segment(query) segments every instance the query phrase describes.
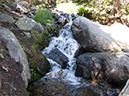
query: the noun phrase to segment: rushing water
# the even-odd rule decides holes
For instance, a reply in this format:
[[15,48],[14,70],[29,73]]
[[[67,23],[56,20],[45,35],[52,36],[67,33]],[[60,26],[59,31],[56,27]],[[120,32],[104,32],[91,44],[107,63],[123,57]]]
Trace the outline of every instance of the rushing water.
[[76,52],[79,47],[79,45],[77,41],[73,38],[72,33],[70,30],[70,29],[72,22],[70,22],[64,26],[60,31],[59,29],[59,36],[57,37],[53,37],[52,36],[51,41],[48,47],[45,48],[42,52],[45,56],[45,54],[49,54],[51,51],[52,50],[56,48],[63,54],[68,58],[68,62],[67,67],[66,69],[62,69],[60,65],[61,64],[59,64],[51,59],[49,58],[47,58],[50,63],[52,67],[52,70],[48,73],[48,77],[50,73],[51,75],[51,77],[56,78],[60,76],[56,74],[59,72],[63,72],[62,73],[61,75],[62,79],[67,80],[72,82],[70,83],[76,84],[79,78],[78,78],[74,75],[76,67],[76,59],[74,57],[75,52]]
[[[118,96],[115,94],[118,94],[115,89],[114,91],[113,91],[110,86],[103,82],[104,81],[100,82],[100,85],[91,85],[91,81],[86,80],[75,76],[76,63],[76,59],[74,57],[75,53],[78,49],[80,45],[79,44],[73,37],[71,32],[72,18],[69,16],[71,15],[63,15],[67,17],[68,17],[68,23],[59,30],[59,36],[57,37],[52,37],[50,42],[49,46],[45,48],[42,52],[47,58],[50,63],[52,68],[50,72],[40,80],[36,81],[31,85],[28,88],[28,89],[31,93],[31,95],[29,96]],[[56,48],[58,51],[54,53],[60,52],[58,54],[63,54],[63,56],[67,57],[68,60],[67,65],[68,66],[63,69],[62,70],[62,66],[55,61],[47,57],[50,57],[46,55],[50,55],[53,51],[54,49],[54,52]],[[56,53],[55,55],[51,55],[55,58]],[[109,89],[111,89],[111,93],[110,94]],[[107,90],[107,94],[106,92],[105,90]],[[61,55],[57,55],[59,56]]]

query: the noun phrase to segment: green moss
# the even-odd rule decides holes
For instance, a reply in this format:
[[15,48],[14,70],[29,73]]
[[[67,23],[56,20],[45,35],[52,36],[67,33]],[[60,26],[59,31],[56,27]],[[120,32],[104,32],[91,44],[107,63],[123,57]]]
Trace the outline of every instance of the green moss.
[[[39,48],[41,51],[46,43],[47,45],[48,43],[47,39],[48,40],[47,38],[46,40],[47,36],[43,35],[45,34],[40,33],[37,31],[32,30],[31,32],[32,34],[33,39],[31,41],[31,46],[33,46],[32,49],[35,47],[35,48]],[[45,32],[46,32],[46,31],[45,30]]]
[[45,30],[45,34],[48,35],[49,32]]
[[74,36],[75,39],[79,39],[79,37],[76,33]]
[[0,54],[2,54],[3,56],[4,52],[0,52]]
[[36,69],[36,61],[31,58],[29,58],[30,66],[31,68]]
[[122,49],[118,49],[117,52],[122,52]]
[[36,53],[36,48],[38,47],[35,47],[39,45],[34,46],[36,45],[32,45],[31,47],[31,51],[32,49],[33,53]]

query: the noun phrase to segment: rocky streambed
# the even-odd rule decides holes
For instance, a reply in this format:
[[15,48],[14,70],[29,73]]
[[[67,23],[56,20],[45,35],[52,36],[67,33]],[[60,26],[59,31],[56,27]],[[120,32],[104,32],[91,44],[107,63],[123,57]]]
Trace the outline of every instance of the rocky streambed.
[[[81,96],[122,96],[128,93],[128,82],[126,82],[129,78],[129,43],[128,36],[129,32],[129,28],[126,26],[116,22],[111,26],[102,25],[98,23],[92,21],[84,17],[73,15],[72,16],[66,13],[54,11],[52,13],[55,23],[55,25],[48,23],[48,26],[43,26],[32,19],[36,10],[36,7],[30,8],[32,10],[28,10],[29,4],[26,9],[24,4],[15,2],[4,2],[4,0],[0,4],[1,9],[0,10],[0,74],[0,95],[3,96],[7,95],[11,96],[16,95],[21,96],[25,95],[26,96]],[[51,31],[49,34],[45,34],[46,30]],[[59,30],[55,30],[53,26],[54,26]],[[42,52],[40,51],[45,50]]]

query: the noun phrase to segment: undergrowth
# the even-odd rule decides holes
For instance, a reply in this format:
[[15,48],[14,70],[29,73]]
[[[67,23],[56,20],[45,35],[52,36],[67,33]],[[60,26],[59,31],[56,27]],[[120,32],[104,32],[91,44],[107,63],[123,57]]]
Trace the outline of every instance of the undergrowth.
[[47,25],[47,23],[53,23],[53,19],[51,11],[43,9],[41,6],[36,13],[34,18],[33,19],[37,22],[41,23],[43,25]]

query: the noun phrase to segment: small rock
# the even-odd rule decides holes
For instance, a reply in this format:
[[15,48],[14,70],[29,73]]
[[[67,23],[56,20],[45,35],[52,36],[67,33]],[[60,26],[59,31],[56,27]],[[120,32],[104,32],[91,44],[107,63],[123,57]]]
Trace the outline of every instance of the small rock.
[[26,8],[29,8],[29,6],[28,2],[24,1],[20,1],[19,3]]
[[36,11],[38,8],[33,6],[29,9],[32,11]]
[[61,16],[58,20],[59,23],[64,24],[66,23],[67,19],[65,17]]
[[18,11],[24,13],[28,13],[28,10],[23,6],[16,2],[11,5],[13,10],[16,11]]
[[125,52],[129,52],[129,49],[123,48],[122,51]]
[[5,50],[1,49],[0,48],[0,52],[3,52]]
[[31,34],[28,32],[24,32],[24,34],[28,37],[26,38],[31,38]]
[[9,23],[11,24],[15,22],[16,21],[12,18],[14,17],[12,17],[7,14],[1,14],[0,17],[0,22]]
[[2,65],[2,69],[4,69],[7,73],[9,71],[8,68],[7,68],[3,66]]
[[4,58],[4,57],[0,52],[0,56],[3,60]]

